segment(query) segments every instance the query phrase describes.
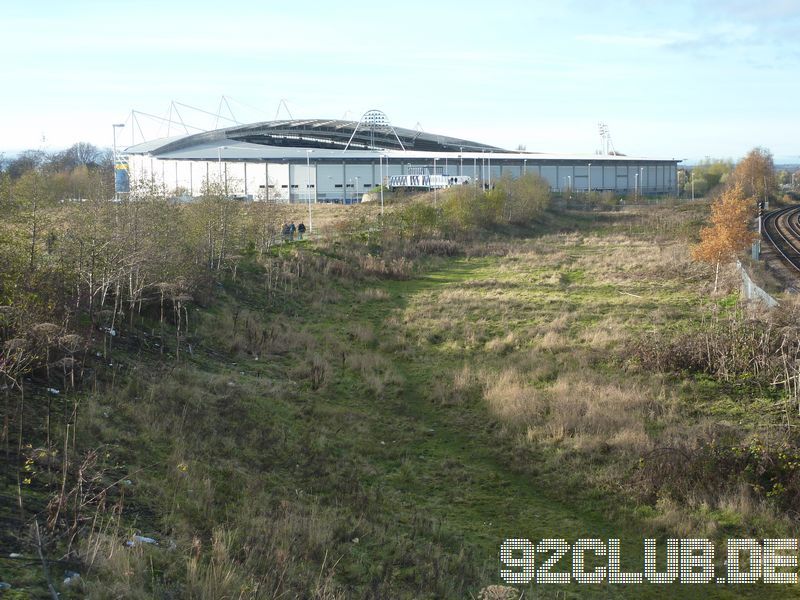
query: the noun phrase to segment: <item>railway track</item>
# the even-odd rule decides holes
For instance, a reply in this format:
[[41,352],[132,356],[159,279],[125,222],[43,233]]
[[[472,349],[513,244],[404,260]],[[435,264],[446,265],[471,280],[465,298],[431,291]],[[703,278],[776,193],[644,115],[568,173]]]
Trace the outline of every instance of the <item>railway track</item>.
[[769,212],[763,216],[763,237],[771,244],[782,259],[796,274],[800,274],[800,206],[793,206]]

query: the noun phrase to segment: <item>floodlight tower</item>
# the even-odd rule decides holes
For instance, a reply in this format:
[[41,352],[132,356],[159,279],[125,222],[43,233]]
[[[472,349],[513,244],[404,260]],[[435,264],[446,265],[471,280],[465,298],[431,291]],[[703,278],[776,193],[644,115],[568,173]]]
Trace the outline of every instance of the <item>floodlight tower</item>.
[[609,126],[604,122],[598,122],[598,128],[601,139],[601,154],[605,155],[616,154],[611,137]]
[[405,150],[403,143],[390,123],[386,114],[379,110],[372,109],[365,112],[357,123],[343,151],[347,150],[353,139],[360,128],[367,129],[370,133],[370,144],[371,148],[375,149],[375,132],[389,133],[393,134],[401,149]]
[[605,127],[604,123],[600,122],[598,124],[598,131],[600,136],[601,142],[600,153],[605,155]]

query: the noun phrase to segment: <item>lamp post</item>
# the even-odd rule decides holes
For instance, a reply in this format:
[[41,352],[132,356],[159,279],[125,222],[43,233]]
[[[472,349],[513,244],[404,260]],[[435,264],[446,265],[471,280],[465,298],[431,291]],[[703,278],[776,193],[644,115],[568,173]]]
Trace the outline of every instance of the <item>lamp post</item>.
[[527,173],[527,159],[524,159],[523,162],[523,175],[524,177]]
[[644,167],[640,167],[640,181],[639,179],[640,185],[640,193],[642,192],[644,181]]
[[491,151],[489,151],[488,162],[488,184],[490,190],[491,188],[491,175],[492,177],[491,168]]
[[460,150],[459,157],[459,177],[463,176],[463,146],[458,149]]
[[695,199],[694,184],[694,172],[692,169],[690,177],[691,181],[691,187],[692,201],[696,200]]
[[634,196],[635,200],[638,201],[638,180],[639,174],[635,172],[635,177]]
[[591,193],[591,168],[592,164],[588,162],[587,173],[588,171],[588,176],[587,193]]
[[307,163],[307,178],[306,182],[307,194],[307,200],[309,219],[308,217],[309,222],[308,229],[310,234],[312,231],[312,218],[311,195],[310,180],[311,176],[310,165],[310,153],[313,152],[313,149],[306,149]]
[[[223,181],[222,152],[221,151],[229,148],[226,146],[219,146],[218,149],[218,177],[221,184]],[[224,190],[226,197],[228,193],[227,176],[227,166],[225,167],[224,182]]]
[[477,158],[474,154],[473,159],[473,181],[474,197],[477,198],[477,187],[478,183],[477,170]]
[[[381,216],[383,217],[384,213],[384,186],[383,163],[383,159],[389,159],[384,155],[379,155],[380,173],[380,180],[381,178],[380,187]],[[388,161],[387,163],[387,172],[388,170]]]
[[359,197],[360,199],[359,192],[359,177],[357,176],[356,175],[355,179],[354,198],[353,196],[354,203]]
[[126,124],[122,123],[120,124],[112,124],[113,142],[113,164],[112,171],[114,182],[114,199],[118,201],[118,195],[116,181],[117,160],[116,137],[116,128],[124,128]]
[[434,204],[436,207],[437,201],[438,191],[436,186],[435,185],[436,167],[437,158],[433,158],[433,174],[431,178],[431,186],[433,187],[434,195]]

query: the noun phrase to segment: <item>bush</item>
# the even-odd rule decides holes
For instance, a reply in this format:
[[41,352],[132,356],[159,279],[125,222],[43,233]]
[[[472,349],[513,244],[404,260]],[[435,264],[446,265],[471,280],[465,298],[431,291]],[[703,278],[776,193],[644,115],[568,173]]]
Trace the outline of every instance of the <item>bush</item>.
[[501,178],[494,190],[490,191],[487,195],[502,206],[502,218],[504,222],[515,225],[526,225],[538,218],[549,207],[550,197],[549,185],[545,180],[534,174],[529,174],[514,180],[506,175]]
[[773,316],[774,322],[735,314],[725,319],[716,320],[704,331],[677,334],[661,333],[646,335],[629,344],[626,354],[632,362],[646,371],[665,372],[703,372],[723,380],[746,378],[765,386],[782,384],[791,389],[799,372],[795,359],[800,353],[800,330],[794,324],[781,322],[781,315]]
[[497,224],[501,217],[501,197],[497,194],[480,192],[479,194],[474,187],[461,186],[448,189],[443,195],[442,212],[443,227],[449,233],[457,235],[481,229],[487,229]]
[[389,223],[397,230],[401,237],[414,240],[426,238],[434,237],[437,231],[439,222],[439,217],[437,209],[428,203],[416,201],[405,206],[394,214],[393,223]]

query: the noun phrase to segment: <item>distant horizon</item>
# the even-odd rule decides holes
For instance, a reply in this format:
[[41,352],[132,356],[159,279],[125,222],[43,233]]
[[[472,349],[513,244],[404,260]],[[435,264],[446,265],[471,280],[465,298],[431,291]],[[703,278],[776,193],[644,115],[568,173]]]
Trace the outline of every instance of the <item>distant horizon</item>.
[[[76,143],[91,143],[101,150],[114,150],[112,145],[105,146],[84,140],[76,140],[75,142],[61,146],[44,148],[30,148],[0,149],[0,156],[8,160],[12,160],[23,152],[30,151],[43,151],[50,154],[65,150]],[[727,156],[710,156],[706,155],[701,157],[694,157],[680,160],[679,167],[686,166],[694,166],[705,160],[730,160],[737,162],[743,159],[745,155],[737,157]],[[800,167],[800,155],[796,156],[777,156],[773,155],[773,161],[776,167],[789,166]],[[536,153],[547,153],[546,151],[532,150],[529,149],[525,151]],[[118,151],[123,149],[128,146],[121,143],[118,147]],[[654,156],[646,158],[664,158]]]
[[308,118],[356,118],[371,108],[384,111],[393,124],[468,139],[512,149],[522,144],[534,152],[591,154],[600,147],[599,122],[607,124],[616,150],[627,155],[663,158],[742,157],[755,146],[767,147],[776,157],[800,157],[800,127],[795,100],[800,94],[800,81],[793,75],[800,60],[800,2],[765,0],[755,4],[739,0],[679,0],[673,3],[610,0],[601,4],[580,0],[552,3],[499,0],[490,7],[472,0],[431,3],[410,0],[401,7],[357,0],[334,4],[312,0],[295,6],[245,1],[225,11],[207,0],[162,4],[153,0],[141,0],[133,6],[90,0],[68,3],[44,0],[37,3],[10,3],[0,23],[0,52],[7,57],[0,69],[6,91],[0,116],[0,151],[36,148],[42,144],[55,149],[81,140],[103,147],[112,145],[112,123],[124,122],[132,108],[165,117],[172,99],[216,113],[222,93],[230,95],[237,118],[244,123],[271,119],[283,101],[282,114]]

